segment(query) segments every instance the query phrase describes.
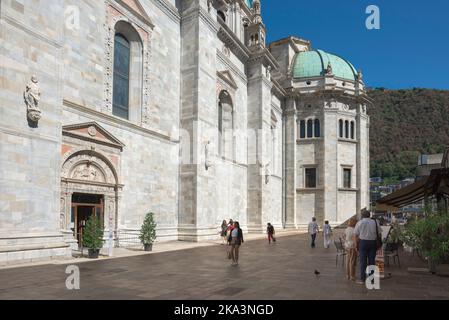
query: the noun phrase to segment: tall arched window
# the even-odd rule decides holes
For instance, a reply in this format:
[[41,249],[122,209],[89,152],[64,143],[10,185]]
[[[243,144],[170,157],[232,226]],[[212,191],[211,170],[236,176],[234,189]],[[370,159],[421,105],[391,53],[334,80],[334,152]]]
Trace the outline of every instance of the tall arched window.
[[349,138],[349,121],[346,120],[345,123],[345,138]]
[[272,168],[271,173],[276,174],[277,172],[277,163],[278,149],[277,144],[278,146],[277,137],[277,123],[278,121],[276,116],[272,110],[271,115],[271,130],[272,150],[272,157],[271,164]]
[[342,138],[343,138],[344,134],[344,130],[343,126],[344,128],[343,120],[340,119],[339,122],[339,137]]
[[351,121],[350,128],[350,133],[351,139],[355,139],[355,125],[354,121]]
[[305,120],[301,120],[300,123],[300,138],[302,139],[306,138],[306,124]]
[[114,46],[114,67],[113,90],[113,114],[122,118],[129,119],[129,99],[130,77],[130,65],[131,51],[129,42],[122,34],[118,33],[115,35]]
[[307,138],[312,138],[313,136],[313,122],[310,118],[307,122]]
[[317,138],[321,136],[320,120],[319,119],[315,119],[314,126],[314,136]]
[[234,159],[234,113],[232,100],[230,94],[224,90],[219,94],[218,111],[219,148],[219,154],[223,157],[230,159]]
[[119,21],[115,26],[114,51],[113,76],[113,88],[112,111],[114,115],[128,120],[137,124],[141,123],[143,95],[143,62],[144,58],[143,53],[144,48],[142,40],[139,34],[132,24],[124,21]]

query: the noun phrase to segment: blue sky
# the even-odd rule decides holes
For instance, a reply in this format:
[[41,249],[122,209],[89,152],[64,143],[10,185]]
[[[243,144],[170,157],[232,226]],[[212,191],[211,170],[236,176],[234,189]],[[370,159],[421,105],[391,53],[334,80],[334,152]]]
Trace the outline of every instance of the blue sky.
[[[269,42],[292,35],[310,40],[314,49],[320,49],[340,55],[353,63],[357,69],[362,69],[366,85],[372,87],[384,87],[393,89],[418,87],[444,89],[449,89],[449,0],[323,0],[319,1],[307,0],[262,0],[262,12],[268,33],[267,37]],[[380,9],[380,30],[368,30],[364,25],[368,16],[365,12],[368,5],[377,5]]]

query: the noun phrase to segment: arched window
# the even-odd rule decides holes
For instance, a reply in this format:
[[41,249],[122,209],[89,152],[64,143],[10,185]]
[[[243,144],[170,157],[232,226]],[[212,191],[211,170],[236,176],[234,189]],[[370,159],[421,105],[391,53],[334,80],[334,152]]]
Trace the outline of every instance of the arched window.
[[312,138],[313,136],[313,122],[310,118],[307,122],[307,138]]
[[278,150],[277,131],[278,121],[276,116],[272,110],[271,115],[271,127],[272,157],[271,164],[272,168],[271,172],[274,174],[278,173],[277,172],[277,164]]
[[321,135],[320,120],[319,119],[315,119],[314,126],[314,136],[318,138],[318,137],[322,136]]
[[129,119],[129,100],[130,78],[130,63],[131,53],[129,41],[121,34],[117,33],[115,36],[114,45],[114,67],[113,90],[113,114],[122,118]]
[[143,95],[143,43],[139,34],[136,30],[130,23],[123,21],[119,21],[115,26],[113,76],[113,86],[112,113],[116,116],[129,120],[137,124],[141,123]]
[[223,157],[230,159],[234,159],[234,113],[232,100],[230,95],[227,91],[223,90],[219,96],[218,109],[218,113],[219,149],[219,154]]
[[349,121],[346,120],[345,123],[345,138],[349,138]]
[[339,137],[342,138],[343,138],[344,134],[343,132],[344,132],[343,124],[343,120],[340,119],[339,122]]
[[302,139],[306,138],[306,124],[305,120],[301,120],[300,123],[300,138]]
[[226,21],[226,16],[223,12],[219,10],[218,12],[217,10],[217,14],[225,23]]
[[350,127],[350,131],[351,139],[355,139],[355,125],[354,121],[351,121]]

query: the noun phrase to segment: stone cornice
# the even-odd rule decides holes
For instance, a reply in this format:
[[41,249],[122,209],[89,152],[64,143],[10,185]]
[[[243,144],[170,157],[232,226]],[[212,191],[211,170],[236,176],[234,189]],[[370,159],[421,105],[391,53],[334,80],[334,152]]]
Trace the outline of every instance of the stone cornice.
[[276,80],[272,79],[273,87],[273,94],[274,94],[279,98],[281,99],[286,97],[287,96],[287,92],[286,91]]
[[263,47],[258,51],[251,53],[248,62],[255,63],[262,61],[262,63],[270,65],[273,69],[273,71],[279,69],[279,65],[271,53],[267,48]]
[[[123,8],[126,9],[128,15],[132,15],[137,19],[141,21],[144,25],[148,25],[152,30],[154,27],[154,25],[145,10],[142,6],[138,0],[136,4],[141,12],[136,11],[136,10],[128,5],[125,1],[121,0],[113,0],[118,4]],[[111,0],[110,5],[114,6],[114,4]]]
[[245,74],[239,70],[237,66],[229,59],[219,50],[217,50],[217,56],[222,63],[231,71],[240,78],[243,82],[247,83],[247,78]]
[[207,25],[211,29],[213,33],[217,33],[220,27],[218,23],[213,19],[209,12],[208,12],[202,8],[194,8],[183,13],[182,18],[182,23],[186,23],[192,20],[199,19]]
[[228,46],[236,55],[240,59],[245,63],[247,62],[250,57],[250,52],[246,46],[236,36],[223,21],[219,21],[220,27],[218,31],[218,38]]
[[116,126],[118,125],[123,126],[129,129],[135,130],[141,133],[167,142],[174,143],[179,143],[179,141],[174,141],[169,135],[159,131],[152,129],[148,129],[123,119],[121,119],[112,115],[100,112],[92,108],[80,105],[67,100],[63,100],[63,105],[68,108],[82,112],[84,114],[90,115],[98,118],[99,121],[110,122],[107,124]]
[[272,109],[280,113],[281,114],[282,114],[282,110],[281,107],[277,106],[276,104],[272,103],[271,106]]
[[1,18],[2,19],[11,25],[21,30],[27,34],[28,35],[32,35],[33,37],[45,42],[50,45],[56,48],[56,49],[60,49],[63,47],[63,43],[62,39],[56,39],[58,40],[51,39],[45,35],[41,33],[40,33],[35,29],[33,29],[29,27],[23,23],[17,20],[12,17],[6,15],[2,15]]
[[167,15],[170,19],[179,24],[181,21],[181,16],[177,9],[170,3],[165,0],[151,0],[159,9]]

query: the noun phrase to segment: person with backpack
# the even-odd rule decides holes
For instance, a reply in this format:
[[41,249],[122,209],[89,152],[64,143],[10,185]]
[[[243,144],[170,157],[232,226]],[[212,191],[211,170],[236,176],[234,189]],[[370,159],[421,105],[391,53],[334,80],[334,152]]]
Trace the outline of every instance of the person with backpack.
[[276,242],[276,238],[274,237],[275,233],[274,227],[273,227],[271,223],[268,223],[267,226],[267,232],[269,244],[271,244],[271,241]]

